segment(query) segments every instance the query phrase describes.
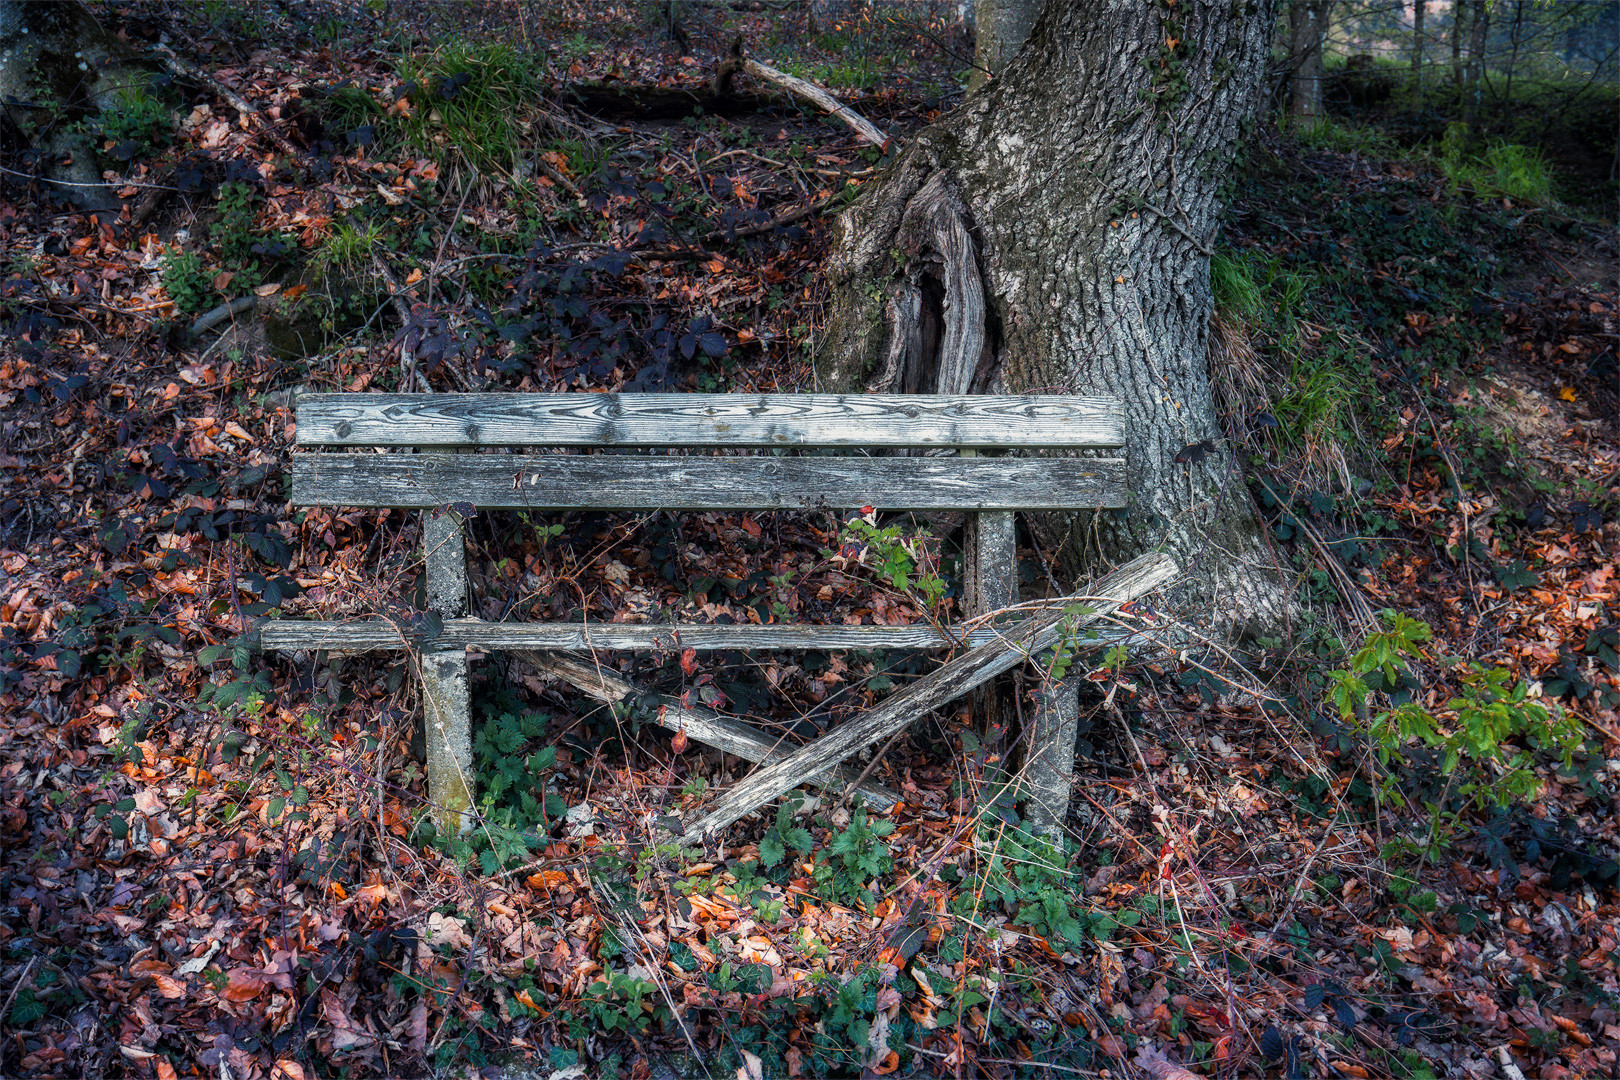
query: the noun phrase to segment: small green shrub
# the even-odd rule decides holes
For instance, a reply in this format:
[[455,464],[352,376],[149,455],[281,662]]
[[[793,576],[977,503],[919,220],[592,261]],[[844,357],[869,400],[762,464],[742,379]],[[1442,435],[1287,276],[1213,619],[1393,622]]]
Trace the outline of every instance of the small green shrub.
[[314,252],[313,259],[318,267],[326,271],[339,268],[352,272],[368,265],[372,253],[382,241],[384,236],[382,228],[374,222],[358,225],[349,221],[343,221]]
[[809,830],[793,825],[793,815],[802,800],[792,799],[783,802],[778,809],[774,823],[761,839],[758,846],[760,864],[769,870],[786,860],[790,851],[803,855],[810,854],[813,843]]
[[1217,308],[1225,314],[1247,320],[1257,319],[1264,310],[1265,296],[1262,286],[1252,274],[1249,260],[1243,256],[1230,254],[1224,251],[1217,251],[1211,256],[1209,267],[1211,286]]
[[[1534,772],[1535,754],[1551,755],[1568,767],[1583,735],[1578,722],[1531,697],[1525,683],[1513,683],[1511,672],[1471,662],[1461,677],[1464,691],[1448,701],[1446,715],[1439,718],[1416,700],[1412,692],[1421,687],[1407,667],[1433,635],[1427,624],[1391,610],[1382,613],[1386,628],[1369,634],[1346,668],[1330,673],[1330,698],[1344,720],[1359,719],[1382,766],[1388,770],[1377,792],[1380,801],[1412,804],[1400,785],[1414,743],[1439,752],[1438,773],[1446,778],[1446,793],[1424,805],[1432,820],[1431,844],[1444,824],[1453,823],[1474,803],[1502,806],[1529,798],[1540,785]],[[1392,707],[1373,713],[1367,704],[1372,693],[1384,692]],[[1453,792],[1463,800],[1461,807],[1449,807],[1446,800]]]
[[255,237],[256,206],[257,198],[251,185],[237,181],[221,184],[217,201],[219,219],[214,227],[213,238],[219,247],[222,259],[228,262],[242,263],[248,260]]
[[868,908],[874,899],[868,887],[871,881],[889,872],[893,866],[893,858],[883,838],[894,832],[895,824],[884,819],[871,820],[865,808],[857,807],[849,823],[817,854],[812,878],[814,890],[822,898],[852,907]]
[[204,269],[200,255],[175,248],[165,256],[163,279],[166,290],[181,310],[193,314],[199,314],[214,306],[216,294],[213,284],[213,275]]
[[1338,122],[1325,115],[1296,129],[1295,136],[1301,144],[1311,148],[1341,153],[1358,153],[1371,157],[1393,158],[1403,156],[1399,144],[1375,127]]
[[175,125],[173,114],[159,101],[136,88],[120,92],[118,106],[105,110],[88,124],[113,144],[109,151],[114,158],[125,161],[147,156],[172,142]]
[[[948,585],[937,571],[937,540],[924,530],[907,536],[899,523],[879,528],[869,516],[850,518],[840,531],[840,557],[857,561],[869,568],[882,581],[915,601],[925,610],[934,608],[943,597]],[[829,558],[835,553],[824,552]]]
[[459,157],[479,170],[509,173],[524,153],[525,137],[533,122],[525,119],[540,96],[537,68],[515,49],[503,43],[477,44],[450,42],[429,55],[409,58],[400,66],[408,84],[411,109],[398,120],[407,140],[437,158]]
[[1330,356],[1311,361],[1301,360],[1296,362],[1290,376],[1288,390],[1274,403],[1273,412],[1287,441],[1300,445],[1339,441],[1347,432],[1348,418],[1352,412],[1354,385],[1342,367],[1331,362]]

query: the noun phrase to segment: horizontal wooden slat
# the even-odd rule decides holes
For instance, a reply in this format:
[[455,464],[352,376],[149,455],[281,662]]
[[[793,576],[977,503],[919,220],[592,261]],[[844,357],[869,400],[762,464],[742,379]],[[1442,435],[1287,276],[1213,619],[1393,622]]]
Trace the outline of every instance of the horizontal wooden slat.
[[1028,396],[714,394],[318,394],[297,399],[297,442],[306,445],[435,446],[602,446],[1108,448],[1123,446],[1123,412],[1115,399],[1098,397]]
[[[936,649],[950,647],[952,639],[930,626],[853,626],[798,624],[786,625],[503,623],[472,619],[445,620],[438,644],[487,652],[523,650],[583,652],[590,651],[671,651],[690,647],[699,651],[750,650]],[[266,620],[258,629],[257,647],[272,651],[321,650],[340,652],[384,651],[408,646],[410,629],[377,617],[352,620]],[[966,635],[967,645],[982,645],[996,638],[999,631],[986,627]],[[1102,636],[1098,644],[1125,644],[1122,635]]]
[[293,503],[300,505],[423,508],[467,501],[477,507],[573,510],[620,510],[791,509],[824,506],[839,509],[864,506],[900,510],[990,509],[1080,509],[1126,506],[1125,468],[1121,458],[996,458],[682,457],[468,454],[324,454],[294,455],[290,460]]

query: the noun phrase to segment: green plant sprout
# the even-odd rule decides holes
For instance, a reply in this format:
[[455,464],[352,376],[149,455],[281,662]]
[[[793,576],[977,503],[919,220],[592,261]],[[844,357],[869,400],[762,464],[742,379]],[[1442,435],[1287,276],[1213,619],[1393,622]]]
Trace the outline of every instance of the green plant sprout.
[[[1344,719],[1361,723],[1385,772],[1376,792],[1380,802],[1412,802],[1401,790],[1399,773],[1391,768],[1415,741],[1442,753],[1441,773],[1447,777],[1447,793],[1437,802],[1424,804],[1431,816],[1430,847],[1438,836],[1442,822],[1453,823],[1475,802],[1501,806],[1531,797],[1539,787],[1531,751],[1551,754],[1568,767],[1582,739],[1577,721],[1531,697],[1526,683],[1512,683],[1511,672],[1471,662],[1461,678],[1465,690],[1447,702],[1448,718],[1439,717],[1410,696],[1415,685],[1406,662],[1422,656],[1421,645],[1433,637],[1428,624],[1388,609],[1381,614],[1387,628],[1369,634],[1346,668],[1329,673],[1329,698]],[[1371,714],[1366,702],[1374,691],[1385,692],[1393,707]],[[1445,803],[1453,790],[1465,800],[1461,808],[1449,809]]]
[[840,531],[841,552],[859,548],[858,561],[895,590],[914,600],[926,611],[934,610],[943,598],[948,585],[937,571],[937,539],[925,531],[906,536],[900,523],[880,528],[869,517],[857,516],[847,520]]

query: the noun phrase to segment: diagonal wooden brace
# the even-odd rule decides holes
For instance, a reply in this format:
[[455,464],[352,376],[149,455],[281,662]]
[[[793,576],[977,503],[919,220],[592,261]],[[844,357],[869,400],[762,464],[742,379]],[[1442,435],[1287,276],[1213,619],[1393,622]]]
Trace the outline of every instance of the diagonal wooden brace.
[[869,745],[904,729],[916,720],[1057,643],[1071,629],[1099,620],[1122,605],[1163,585],[1178,573],[1175,562],[1165,554],[1146,554],[1107,575],[1068,602],[1087,604],[1090,610],[1074,617],[1061,610],[1030,619],[1009,631],[1004,638],[972,648],[868,712],[785,757],[754,772],[716,802],[707,814],[684,829],[687,838],[700,838],[724,828],[768,802]]
[[[661,727],[685,731],[690,738],[756,763],[769,764],[788,755],[791,749],[751,726],[700,707],[681,707],[671,699],[659,698],[664,704],[656,721]],[[559,678],[592,698],[611,704],[642,693],[636,686],[612,675],[584,659],[563,654],[523,650],[512,654]],[[856,789],[869,806],[886,811],[901,800],[894,791],[870,781],[861,781]],[[813,786],[841,788],[858,781],[858,772],[847,767],[835,767],[806,778]]]

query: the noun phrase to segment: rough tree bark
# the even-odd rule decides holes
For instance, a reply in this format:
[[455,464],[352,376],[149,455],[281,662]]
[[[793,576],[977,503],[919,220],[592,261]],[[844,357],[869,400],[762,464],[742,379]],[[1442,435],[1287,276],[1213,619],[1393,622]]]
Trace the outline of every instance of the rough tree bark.
[[1289,115],[1296,126],[1310,125],[1324,113],[1322,92],[1324,45],[1333,0],[1297,0],[1289,8],[1290,60],[1294,66],[1290,82],[1290,102]]
[[[817,368],[823,390],[1106,393],[1123,399],[1128,417],[1127,455],[1137,501],[1126,512],[1041,520],[1037,532],[1075,574],[1158,547],[1175,557],[1190,583],[1179,604],[1232,636],[1277,631],[1292,610],[1291,593],[1275,570],[1212,402],[1208,247],[1217,225],[1219,198],[1244,122],[1257,104],[1274,16],[1271,3],[1191,0],[1165,6],[1133,0],[1052,0],[1003,77],[917,136],[863,201],[840,218],[829,265],[832,305]],[[1182,452],[1208,439],[1214,452]]]
[[1044,6],[1045,0],[975,0],[974,12],[975,28],[975,65],[967,86],[968,93],[975,93],[993,79],[998,78],[1026,40]]

